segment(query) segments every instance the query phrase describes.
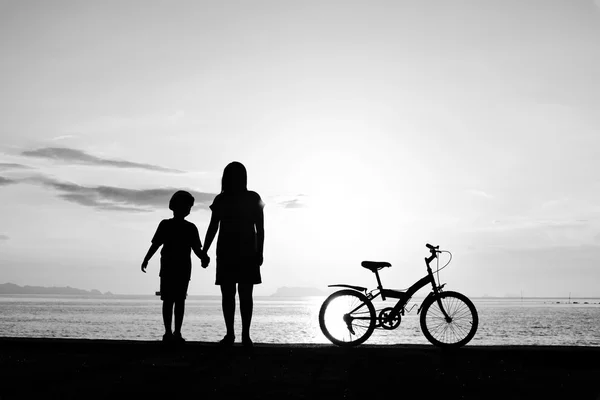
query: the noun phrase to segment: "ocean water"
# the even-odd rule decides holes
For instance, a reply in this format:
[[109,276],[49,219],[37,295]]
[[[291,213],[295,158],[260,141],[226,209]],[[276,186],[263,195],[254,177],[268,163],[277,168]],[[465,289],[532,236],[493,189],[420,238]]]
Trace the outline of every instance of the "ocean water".
[[[160,299],[154,296],[88,296],[0,295],[0,337],[70,338],[144,340],[160,340],[163,333]],[[479,315],[479,328],[470,345],[547,345],[600,346],[600,299],[578,299],[570,302],[566,299],[506,299],[472,298]],[[293,298],[255,297],[252,330],[253,340],[258,343],[329,343],[319,329],[318,312],[325,297]],[[186,302],[186,311],[182,333],[187,340],[212,342],[220,340],[225,332],[219,296],[190,296]],[[400,327],[392,331],[376,330],[366,344],[428,344],[420,329],[417,311],[421,299],[412,299],[417,306],[403,318]],[[239,308],[236,312],[236,332],[241,333]],[[376,308],[394,306],[392,301],[376,303]]]

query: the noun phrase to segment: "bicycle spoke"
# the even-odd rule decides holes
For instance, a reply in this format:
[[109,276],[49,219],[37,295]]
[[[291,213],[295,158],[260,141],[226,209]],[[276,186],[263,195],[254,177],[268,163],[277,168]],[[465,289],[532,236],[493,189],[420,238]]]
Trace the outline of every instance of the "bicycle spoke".
[[[443,296],[439,301],[446,314],[441,310],[438,301],[434,301],[425,312],[425,325],[426,329],[433,339],[441,343],[448,344],[453,344],[459,342],[469,335],[473,327],[473,314],[470,308],[461,298],[454,295],[441,295]],[[446,319],[446,315],[450,318],[450,322]]]
[[325,335],[336,344],[343,345],[352,345],[361,343],[370,336],[374,328],[374,310],[371,304],[366,302],[364,296],[352,291],[342,291],[334,294],[327,300],[326,305],[320,312],[320,321],[321,327]]

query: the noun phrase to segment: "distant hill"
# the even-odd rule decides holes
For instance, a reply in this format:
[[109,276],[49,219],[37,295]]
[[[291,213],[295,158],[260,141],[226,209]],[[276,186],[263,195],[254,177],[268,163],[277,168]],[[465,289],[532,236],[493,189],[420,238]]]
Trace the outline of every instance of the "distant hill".
[[6,283],[4,284],[0,284],[0,294],[45,294],[68,295],[112,295],[111,292],[102,293],[95,289],[89,291],[68,287],[54,287],[26,286],[21,287],[21,286],[11,283]]
[[310,287],[279,287],[275,293],[270,296],[275,297],[296,297],[317,296],[323,296],[328,294],[318,289]]

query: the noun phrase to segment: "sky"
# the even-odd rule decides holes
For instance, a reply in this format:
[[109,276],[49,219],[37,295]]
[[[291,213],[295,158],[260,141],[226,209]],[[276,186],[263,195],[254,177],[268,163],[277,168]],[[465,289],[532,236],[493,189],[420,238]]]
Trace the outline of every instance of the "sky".
[[[67,286],[126,294],[152,294],[158,289],[159,254],[151,260],[146,275],[139,268],[160,220],[172,217],[167,205],[171,194],[180,189],[191,191],[197,200],[188,219],[197,226],[203,241],[224,167],[231,161],[241,161],[248,170],[248,188],[260,194],[265,203],[265,253],[257,295],[270,295],[283,286],[306,286],[327,290],[327,284],[343,283],[375,287],[374,275],[359,265],[362,260],[389,261],[393,266],[380,272],[385,287],[403,289],[425,275],[426,242],[452,252],[452,263],[439,274],[446,287],[472,296],[600,296],[600,54],[600,0],[380,1],[281,0],[229,1],[62,1],[0,0],[0,283],[47,286]],[[208,251],[213,263],[204,271],[195,257],[189,295],[220,294],[215,278],[215,245]]]

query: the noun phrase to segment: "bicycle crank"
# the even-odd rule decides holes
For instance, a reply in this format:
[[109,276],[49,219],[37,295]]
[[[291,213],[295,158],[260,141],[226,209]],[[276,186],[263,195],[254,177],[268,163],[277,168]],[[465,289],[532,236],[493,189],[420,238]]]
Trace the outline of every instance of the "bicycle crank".
[[401,321],[401,315],[397,312],[395,313],[393,307],[383,308],[380,312],[378,319],[381,327],[387,330],[391,330],[396,329],[400,325]]

